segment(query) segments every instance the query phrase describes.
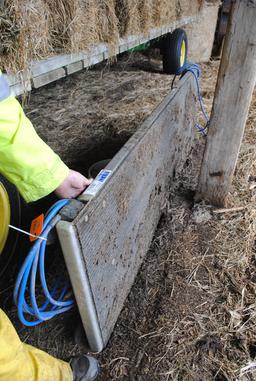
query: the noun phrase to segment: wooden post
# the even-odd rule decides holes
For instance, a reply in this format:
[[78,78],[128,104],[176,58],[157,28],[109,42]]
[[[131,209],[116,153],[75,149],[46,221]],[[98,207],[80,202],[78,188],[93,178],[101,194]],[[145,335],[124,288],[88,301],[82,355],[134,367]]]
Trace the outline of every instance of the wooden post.
[[232,5],[232,11],[230,17],[218,78],[206,146],[200,176],[198,194],[198,198],[204,199],[218,206],[225,206],[227,197],[231,184],[237,160],[250,105],[256,77],[256,0],[237,0]]

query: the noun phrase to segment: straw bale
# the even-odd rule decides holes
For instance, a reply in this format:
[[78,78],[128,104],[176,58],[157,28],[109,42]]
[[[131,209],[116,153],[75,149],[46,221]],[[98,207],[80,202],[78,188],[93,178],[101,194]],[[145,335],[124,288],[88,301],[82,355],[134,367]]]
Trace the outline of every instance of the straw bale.
[[22,1],[16,0],[7,0],[4,7],[0,12],[0,23],[1,41],[4,44],[1,46],[0,65],[2,67],[7,71],[15,69],[15,71],[21,70],[26,67],[33,57],[43,57],[49,54],[51,50],[50,44],[49,21],[50,13],[49,8],[45,5],[43,0],[26,0]]
[[65,0],[58,0],[53,3],[51,0],[45,0],[51,9],[52,13],[52,41],[56,52],[75,52],[89,49],[94,44],[99,42],[116,43],[119,35],[118,32],[118,21],[114,7],[114,0],[69,0],[68,2]]
[[138,0],[115,0],[115,11],[119,21],[119,32],[121,36],[127,35],[130,34],[135,34],[139,32],[140,32],[140,19],[138,9],[139,11],[138,4]]
[[14,12],[10,9],[2,8],[4,9],[0,9],[0,57],[1,63],[3,62],[5,58],[9,55],[15,50],[17,43],[17,37],[19,33],[19,28],[17,22],[16,23]]
[[96,29],[97,13],[97,9],[94,1],[72,0],[68,1],[62,0],[56,0],[53,2],[50,0],[44,0],[49,7],[51,12],[51,43],[55,53],[62,53],[75,52],[83,49],[87,49],[93,42],[98,43],[98,38]]
[[97,26],[99,38],[100,41],[105,42],[112,44],[116,44],[118,40],[119,34],[118,25],[119,21],[115,11],[115,4],[114,0],[97,0],[98,16],[98,24]]
[[140,21],[141,31],[145,32],[146,33],[150,28],[154,26],[153,20],[154,8],[154,0],[142,0],[139,5]]
[[51,40],[52,44],[54,50],[59,51],[64,44],[69,51],[71,49],[70,40],[70,29],[72,25],[75,14],[75,1],[66,2],[63,0],[56,0],[53,2],[50,0],[45,0],[45,3],[49,6],[51,14],[50,27]]
[[202,0],[191,1],[189,0],[178,0],[177,3],[177,14],[178,18],[185,17],[190,16],[188,15],[193,15],[197,14],[200,8],[202,1]]
[[166,24],[169,22],[175,21],[176,17],[176,4],[175,2],[171,3],[170,0],[154,0],[153,9],[153,22],[155,26],[158,26]]

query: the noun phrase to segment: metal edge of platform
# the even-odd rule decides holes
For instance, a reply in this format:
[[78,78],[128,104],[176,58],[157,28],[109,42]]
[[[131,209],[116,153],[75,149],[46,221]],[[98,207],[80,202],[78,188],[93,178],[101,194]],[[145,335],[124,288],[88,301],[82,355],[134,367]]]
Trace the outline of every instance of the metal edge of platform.
[[[5,75],[10,85],[12,96],[18,96],[30,91],[34,88],[38,88],[55,81],[77,71],[88,68],[105,60],[113,56],[124,52],[146,42],[159,37],[180,27],[184,26],[197,20],[198,15],[195,16],[189,16],[162,27],[152,28],[147,34],[131,35],[125,38],[120,38],[116,48],[109,48],[107,44],[101,43],[92,48],[87,52],[83,52],[71,54],[67,54],[56,56],[40,61],[33,62],[31,72],[20,72],[15,75]],[[75,64],[79,63],[75,68]]]
[[80,314],[89,345],[92,351],[99,352],[103,350],[103,341],[99,325],[96,311],[85,266],[82,260],[80,245],[76,235],[75,229],[70,222],[64,221],[60,221],[56,226],[60,242],[66,265],[68,269],[72,285]]

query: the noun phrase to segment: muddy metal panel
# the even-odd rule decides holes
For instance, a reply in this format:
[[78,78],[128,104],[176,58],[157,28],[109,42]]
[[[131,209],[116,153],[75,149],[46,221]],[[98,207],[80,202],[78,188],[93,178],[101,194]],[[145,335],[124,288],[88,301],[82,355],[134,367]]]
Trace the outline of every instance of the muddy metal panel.
[[[67,252],[62,244],[65,257],[69,259],[67,264],[81,316],[92,349],[101,350],[96,344],[89,326],[97,319],[96,335],[102,345],[106,345],[144,257],[152,240],[153,234],[160,217],[162,208],[168,197],[169,187],[172,180],[186,161],[187,155],[190,150],[195,130],[196,104],[196,90],[195,81],[191,74],[186,74],[179,84],[178,89],[172,91],[112,160],[106,168],[112,171],[110,178],[97,196],[84,206],[78,215],[70,225],[77,246],[76,257],[79,256],[80,264],[76,269],[72,266],[73,256],[70,248]],[[86,276],[86,287],[90,289],[87,301],[83,288],[82,276]],[[92,313],[88,313],[88,308]],[[92,320],[90,324],[90,315]]]

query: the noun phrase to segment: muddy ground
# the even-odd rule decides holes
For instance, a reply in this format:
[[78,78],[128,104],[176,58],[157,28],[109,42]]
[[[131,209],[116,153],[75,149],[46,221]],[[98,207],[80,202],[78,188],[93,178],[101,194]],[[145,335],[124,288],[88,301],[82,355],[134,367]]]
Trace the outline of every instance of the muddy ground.
[[[194,198],[205,139],[198,135],[196,151],[190,159],[190,166],[182,173],[168,199],[149,251],[123,309],[113,334],[106,349],[98,357],[102,366],[101,380],[165,381],[169,380],[196,381],[256,380],[256,314],[255,293],[256,289],[255,224],[256,173],[255,160],[256,114],[256,95],[255,93],[246,129],[232,190],[229,199],[230,211],[219,210],[203,203],[196,203]],[[97,70],[78,73],[58,83],[39,90],[32,94],[27,110],[39,133],[68,163],[75,163],[74,148],[82,142],[81,161],[91,156],[84,153],[85,149],[91,149],[105,141],[122,144],[169,91],[172,78],[159,73],[162,65],[155,59],[150,64],[146,58],[139,58],[127,64],[127,57],[112,67],[102,66]],[[22,340],[39,347],[60,358],[67,359],[72,355],[86,352],[86,344],[74,345],[72,330],[77,320],[77,312],[73,311],[37,328],[29,329],[22,327],[15,317],[16,311],[11,302],[10,289],[2,291],[5,308],[14,321]],[[219,62],[213,62],[203,66],[202,79],[202,91],[208,111],[211,107]],[[86,130],[93,132],[91,139],[87,139]]]

